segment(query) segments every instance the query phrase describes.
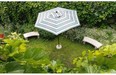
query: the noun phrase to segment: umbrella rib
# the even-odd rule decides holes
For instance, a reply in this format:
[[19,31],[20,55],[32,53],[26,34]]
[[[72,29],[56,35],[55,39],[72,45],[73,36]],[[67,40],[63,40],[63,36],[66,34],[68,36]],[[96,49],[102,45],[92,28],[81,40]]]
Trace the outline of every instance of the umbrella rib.
[[79,25],[80,25],[80,21],[79,23],[77,12],[75,10],[76,19]]

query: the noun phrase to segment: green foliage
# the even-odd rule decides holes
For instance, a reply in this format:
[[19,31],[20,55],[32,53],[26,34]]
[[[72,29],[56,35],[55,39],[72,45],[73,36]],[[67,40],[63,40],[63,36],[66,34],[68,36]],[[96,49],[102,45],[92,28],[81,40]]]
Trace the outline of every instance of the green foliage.
[[37,28],[34,27],[34,24],[23,24],[22,26],[20,25],[16,25],[18,29],[17,28],[17,32],[22,33],[24,33],[32,31],[37,31]]
[[60,73],[65,72],[65,68],[66,69],[63,65],[64,64],[58,63],[60,62],[52,61],[50,63],[50,61],[47,54],[41,49],[35,48],[31,48],[33,49],[28,49],[24,54],[24,56],[18,59],[16,59],[20,64],[24,66],[25,71],[24,72],[28,73],[32,72],[30,73],[37,73],[35,72],[40,73]]
[[31,48],[27,50],[26,47],[26,43],[27,41],[21,38],[19,33],[18,35],[16,32],[12,33],[11,32],[11,36],[10,34],[7,39],[4,39],[4,41],[6,44],[2,46],[0,46],[0,62],[4,63],[6,64],[0,64],[1,67],[0,72],[4,73],[2,72],[18,73],[24,73],[22,72],[26,73],[24,72],[29,73],[36,73],[36,72],[40,73],[45,72],[43,73],[47,72],[46,66],[50,63],[49,59],[47,55],[42,49],[38,48]]
[[[24,53],[23,57],[21,57],[21,59],[18,60],[23,62],[21,64],[29,63],[32,64],[35,63],[35,64],[46,64],[46,62],[49,62],[48,58],[49,59],[47,55],[42,49],[38,49],[38,48],[32,48],[32,49],[29,49]],[[22,59],[22,60],[21,59]],[[24,62],[24,63],[23,63]]]
[[116,41],[116,31],[114,29],[110,28],[105,29],[95,28],[81,27],[77,27],[79,28],[72,29],[68,31],[65,33],[64,34],[65,37],[68,38],[73,41],[78,41],[82,42],[82,41],[85,35],[86,36],[87,36],[97,40],[105,45],[115,43]]
[[[106,52],[104,54],[104,56],[108,56],[106,55],[110,56],[110,57],[114,55],[116,55],[116,44],[111,44],[113,45],[108,45],[104,47],[100,48],[101,53],[102,52]],[[111,55],[109,55],[109,54],[110,54]]]
[[26,43],[27,41],[21,38],[19,33],[18,35],[15,31],[14,33],[10,33],[12,34],[8,36],[8,39],[6,39],[2,40],[6,43],[4,46],[0,46],[0,49],[1,53],[0,51],[1,57],[2,60],[6,60],[10,57],[13,57],[17,54],[24,53],[26,50]]
[[51,73],[62,73],[66,72],[67,68],[66,67],[65,68],[63,64],[57,61],[53,61],[55,60],[51,61],[51,62],[47,67],[48,72]]
[[23,52],[27,51],[26,50],[26,44],[24,44],[28,41],[23,40],[25,39],[20,38],[20,34],[14,33],[10,33],[13,34],[8,36],[9,38],[8,39],[4,39],[4,42],[8,44],[5,45],[5,50],[8,51],[8,55],[12,57],[13,56],[16,54]]
[[48,54],[44,54],[46,53],[41,49],[35,48],[31,49],[25,50],[27,51],[22,54],[21,53],[16,55],[15,54],[14,60],[6,63],[5,67],[5,71],[11,73],[43,73],[41,72],[46,73],[47,71],[46,66],[50,63],[49,59],[47,55]]
[[[13,35],[9,35],[8,38],[9,39],[5,39],[6,45],[0,46],[0,72],[3,73],[68,73],[66,72],[75,73],[115,73],[116,71],[116,46],[115,42],[114,44],[101,47],[99,50],[93,50],[83,51],[81,57],[78,57],[73,60],[74,67],[70,68],[63,66],[65,65],[61,62],[53,60],[49,60],[51,59],[49,58],[47,52],[44,51],[43,48],[32,47],[26,48],[28,49],[22,50],[25,48],[19,48],[22,43],[26,44],[26,41],[21,38],[20,35],[21,34],[13,33],[11,34]],[[16,40],[20,40],[20,44],[19,41]],[[14,40],[15,42],[11,41]]]
[[4,30],[1,24],[0,26],[0,35],[2,33],[3,35],[4,32]]
[[100,73],[101,69],[99,66],[95,65],[88,65],[90,66],[86,66],[85,69],[87,73]]
[[23,66],[22,66],[18,63],[15,61],[10,62],[6,63],[5,68],[6,72],[11,73],[19,73],[24,72]]
[[25,24],[30,24],[31,27],[31,24],[35,24],[35,22],[37,18],[38,13],[44,11],[57,7],[63,7],[68,9],[77,10],[79,19],[81,24],[81,25],[85,25],[91,27],[95,26],[98,27],[106,28],[109,25],[114,24],[114,25],[116,24],[115,21],[116,6],[116,2],[0,2],[0,24],[4,25],[5,28],[11,28],[11,30],[15,30],[14,31],[26,26]]
[[37,31],[39,32],[41,37],[49,40],[52,40],[56,38],[56,35],[53,34],[47,31],[40,29]]
[[116,64],[115,66],[116,62],[116,58],[115,60],[116,56],[116,44],[111,44],[113,45],[108,45],[103,47],[98,50],[92,51],[88,50],[86,53],[85,50],[82,54],[82,57],[75,58],[73,61],[73,65],[74,63],[76,65],[75,69],[76,68],[78,72],[82,72],[85,71],[83,72],[94,73],[109,72],[109,70],[113,69],[116,70]]
[[45,72],[47,71],[43,68],[50,62],[48,57],[46,53],[41,49],[35,48],[31,48],[33,49],[28,49],[24,54],[23,56],[20,56],[20,58],[18,58],[19,56],[16,58],[16,62],[17,61],[22,65],[23,65],[25,70],[23,71],[28,73],[31,72],[31,73],[35,72],[42,73],[40,72]]
[[5,73],[6,72],[5,68],[5,64],[4,63],[0,63],[0,73]]
[[[72,70],[69,68],[65,67],[66,64],[70,66],[70,64],[69,63],[73,60],[71,59],[77,55],[79,54],[76,54],[81,52],[79,51],[75,52],[76,49],[77,51],[77,49],[83,51],[81,50],[83,46],[83,45],[78,49],[77,45],[81,46],[79,45],[82,45],[77,43],[75,44],[68,40],[63,38],[64,37],[60,37],[61,39],[62,40],[66,42],[62,43],[63,45],[64,43],[64,47],[67,47],[66,49],[64,48],[62,50],[58,51],[56,50],[55,45],[54,43],[57,43],[57,39],[53,42],[54,41],[47,40],[43,39],[43,41],[40,37],[40,39],[30,39],[25,52],[23,52],[17,53],[12,56],[7,55],[10,53],[10,54],[12,53],[7,51],[11,49],[6,50],[5,45],[5,44],[1,46],[0,47],[0,61],[1,63],[5,63],[6,64],[1,64],[0,72],[2,73],[6,72],[4,73],[68,73]],[[13,40],[18,39],[22,39],[18,33],[16,37],[16,33],[12,33],[12,37],[11,34],[7,39]],[[72,43],[72,45],[73,45],[75,46],[69,47],[68,46]],[[72,53],[76,53],[73,56],[72,55],[71,57]],[[87,46],[82,49],[85,50]],[[71,50],[71,54],[70,52],[70,49],[75,49],[73,50]],[[61,61],[57,61],[58,58]],[[10,42],[9,42],[7,43],[12,43]],[[44,41],[46,42],[42,42]],[[87,49],[89,49],[88,47]],[[50,59],[49,57],[50,55]],[[62,58],[63,56],[63,60]]]
[[85,35],[86,33],[85,28],[81,27],[78,27],[78,29],[74,28],[74,29],[69,30],[65,33],[64,34],[65,37],[68,38],[73,41],[81,41]]

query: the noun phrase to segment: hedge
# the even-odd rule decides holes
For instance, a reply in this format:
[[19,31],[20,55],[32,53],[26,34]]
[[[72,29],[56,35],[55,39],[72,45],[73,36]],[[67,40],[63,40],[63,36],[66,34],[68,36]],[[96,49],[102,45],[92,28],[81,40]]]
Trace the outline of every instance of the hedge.
[[105,27],[105,26],[113,24],[113,25],[116,24],[115,22],[116,18],[115,14],[116,12],[116,2],[73,2],[69,1],[65,2],[49,2],[45,1],[47,2],[0,2],[0,24],[5,25],[3,26],[8,26],[10,23],[11,28],[15,30],[21,27],[23,26],[21,25],[28,24],[35,24],[35,22],[37,18],[38,13],[44,11],[57,7],[61,7],[74,10],[77,10],[78,16],[82,27],[84,25],[91,27],[95,26],[98,27]]

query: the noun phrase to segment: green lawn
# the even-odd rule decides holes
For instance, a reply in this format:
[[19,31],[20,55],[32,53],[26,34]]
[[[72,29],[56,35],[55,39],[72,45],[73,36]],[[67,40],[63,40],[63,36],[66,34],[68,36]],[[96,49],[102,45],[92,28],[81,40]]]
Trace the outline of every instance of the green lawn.
[[57,43],[57,38],[53,40],[50,41],[50,40],[39,38],[40,39],[35,38],[31,38],[29,39],[28,48],[41,48],[47,52],[47,54],[49,54],[50,59],[53,60],[59,60],[63,63],[68,67],[71,67],[72,61],[75,57],[80,56],[83,50],[93,50],[94,48],[94,47],[88,44],[76,43],[78,42],[71,41],[65,38],[66,37],[61,37],[60,35],[60,43],[62,44],[63,48],[59,50],[58,51],[55,47]]

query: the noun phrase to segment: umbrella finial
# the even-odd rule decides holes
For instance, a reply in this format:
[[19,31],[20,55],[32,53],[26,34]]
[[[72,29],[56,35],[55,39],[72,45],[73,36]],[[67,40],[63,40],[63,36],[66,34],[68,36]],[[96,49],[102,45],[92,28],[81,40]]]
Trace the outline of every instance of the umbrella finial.
[[58,13],[58,11],[55,12]]
[[51,13],[54,18],[60,18],[62,15],[60,11],[56,10],[52,13]]

